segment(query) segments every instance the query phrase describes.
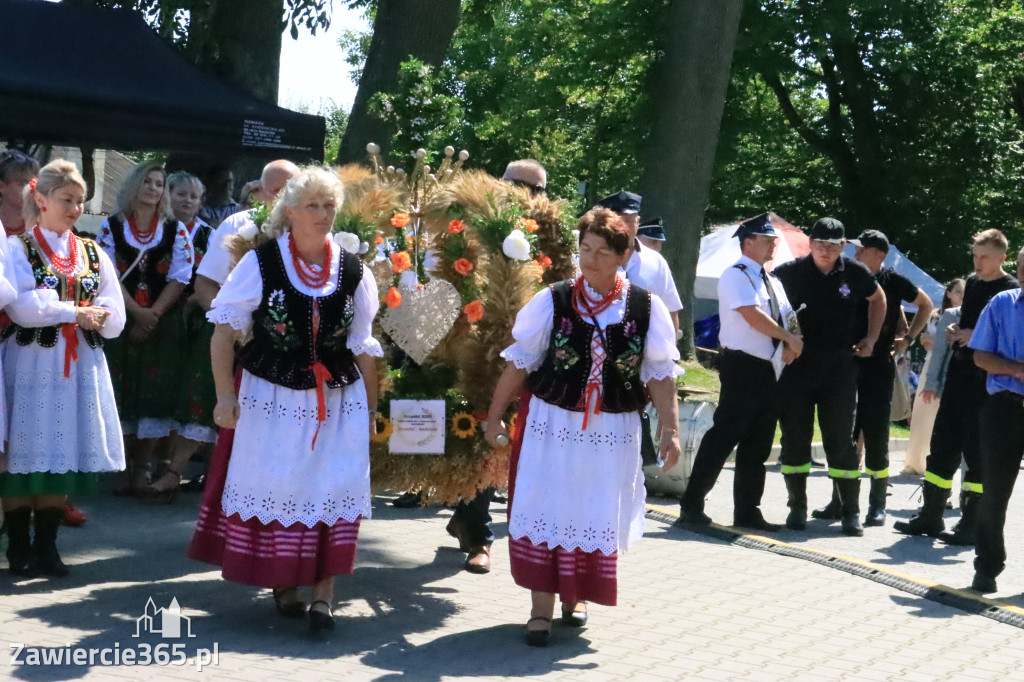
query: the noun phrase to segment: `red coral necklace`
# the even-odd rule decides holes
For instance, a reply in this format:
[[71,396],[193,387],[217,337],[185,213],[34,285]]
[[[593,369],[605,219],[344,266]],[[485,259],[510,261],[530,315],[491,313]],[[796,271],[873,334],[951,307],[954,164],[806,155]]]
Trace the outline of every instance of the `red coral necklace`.
[[325,285],[330,274],[330,266],[331,252],[329,239],[325,238],[324,243],[324,259],[319,273],[312,270],[311,266],[300,258],[298,248],[293,233],[289,231],[288,235],[289,249],[294,269],[301,282],[311,289],[320,289]]
[[54,269],[66,276],[71,275],[75,272],[78,260],[78,248],[77,239],[73,234],[69,235],[69,255],[66,257],[58,257],[49,245],[43,234],[39,224],[33,228],[33,233],[36,240],[43,252],[49,260]]
[[157,215],[154,215],[151,221],[147,233],[140,232],[134,216],[128,216],[127,220],[130,232],[138,243],[144,247],[149,245],[154,239],[159,219]]
[[572,304],[578,314],[594,316],[608,309],[620,296],[624,286],[624,279],[617,274],[615,284],[607,295],[597,300],[592,299],[587,292],[584,278],[581,273],[574,284],[572,296]]

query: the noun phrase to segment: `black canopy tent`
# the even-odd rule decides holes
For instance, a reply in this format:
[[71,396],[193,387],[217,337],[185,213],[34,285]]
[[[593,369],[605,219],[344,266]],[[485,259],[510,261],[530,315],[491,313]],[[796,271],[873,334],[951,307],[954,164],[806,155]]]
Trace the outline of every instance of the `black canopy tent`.
[[299,162],[322,161],[325,132],[325,119],[280,108],[221,82],[197,69],[157,36],[140,15],[132,11],[73,6],[36,0],[0,0],[0,137],[41,143],[121,149],[150,149],[235,157],[288,158]]

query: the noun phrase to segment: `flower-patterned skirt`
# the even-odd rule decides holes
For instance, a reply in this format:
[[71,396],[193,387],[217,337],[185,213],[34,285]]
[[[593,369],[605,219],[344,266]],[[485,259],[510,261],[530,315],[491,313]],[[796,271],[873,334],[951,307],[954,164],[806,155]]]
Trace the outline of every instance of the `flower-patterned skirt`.
[[[109,367],[122,427],[126,433],[140,433],[141,437],[160,437],[177,427],[174,417],[178,410],[181,397],[182,368],[184,340],[184,319],[179,307],[175,306],[161,317],[154,332],[146,342],[134,343],[129,340],[129,333],[132,327],[131,316],[125,330],[119,337],[105,341],[104,350]],[[164,424],[155,432],[148,432],[140,422]]]
[[340,519],[352,522],[371,515],[369,467],[369,419],[364,385],[361,380],[345,387],[325,389],[326,421],[318,423],[316,391],[288,389],[243,372],[239,393],[240,417],[235,433],[221,506],[228,517],[237,513],[243,522],[255,518],[263,525],[276,521],[286,527],[298,523],[310,529],[320,523],[332,526]]
[[607,555],[624,550],[643,534],[645,493],[639,450],[640,420],[637,412],[589,414],[587,429],[583,430],[583,413],[569,411],[550,404],[534,396],[531,400],[514,482],[514,496],[509,523],[509,533],[512,538],[525,538],[535,545],[545,544],[550,548],[560,547],[566,550],[600,551]]

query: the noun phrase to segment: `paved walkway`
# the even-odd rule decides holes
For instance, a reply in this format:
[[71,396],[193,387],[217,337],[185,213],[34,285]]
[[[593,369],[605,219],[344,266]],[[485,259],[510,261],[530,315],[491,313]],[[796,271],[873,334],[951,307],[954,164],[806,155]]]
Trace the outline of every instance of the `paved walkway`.
[[[7,667],[4,676],[17,679],[262,679],[428,680],[523,677],[551,680],[999,680],[1024,679],[1024,630],[942,605],[817,564],[719,542],[658,521],[650,521],[645,538],[620,561],[620,607],[591,606],[591,625],[582,632],[558,626],[548,649],[528,648],[520,639],[529,604],[528,593],[514,585],[509,574],[504,514],[497,512],[493,573],[476,577],[460,570],[464,556],[443,530],[450,511],[444,509],[394,510],[383,497],[375,500],[374,519],[363,524],[356,573],[337,582],[338,630],[321,642],[308,636],[305,623],[281,619],[274,611],[270,593],[221,581],[217,571],[183,557],[199,501],[193,494],[166,508],[101,496],[84,504],[93,520],[81,529],[62,529],[61,544],[73,574],[68,579],[12,582],[6,571],[0,572],[0,629],[4,639],[57,652],[68,647],[142,649],[140,644],[183,643],[189,658],[201,647],[219,650],[219,664],[198,673],[193,668],[84,665]],[[860,540],[839,537],[838,528],[820,524],[802,537],[780,535],[784,540],[871,558],[959,586],[970,582],[969,553],[935,550],[928,541],[900,540],[889,528],[872,530]],[[159,635],[132,636],[150,597],[160,609],[176,598],[190,622],[193,639],[161,639]],[[999,584],[1020,601],[1024,548],[1012,548],[1010,562],[1016,568]],[[770,519],[783,517],[779,476],[772,474],[765,509]],[[732,520],[727,496],[716,489],[708,509],[719,520]],[[826,483],[815,478],[810,494],[824,500]],[[893,498],[895,507],[910,508],[901,484]]]

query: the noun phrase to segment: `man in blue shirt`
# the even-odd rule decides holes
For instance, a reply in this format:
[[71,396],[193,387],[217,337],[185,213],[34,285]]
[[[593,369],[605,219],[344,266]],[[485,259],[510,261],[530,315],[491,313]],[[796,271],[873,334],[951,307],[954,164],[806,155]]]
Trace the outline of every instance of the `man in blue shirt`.
[[[996,578],[1005,567],[1006,554],[1003,534],[1007,507],[1019,470],[1024,444],[1024,301],[1020,287],[999,293],[990,300],[979,318],[968,346],[974,351],[974,363],[987,373],[986,390],[988,394],[980,414],[980,446],[982,461],[983,492],[979,505],[976,539],[975,573],[972,588],[983,593],[996,592]],[[1017,279],[1024,277],[1024,249],[1017,256]]]

